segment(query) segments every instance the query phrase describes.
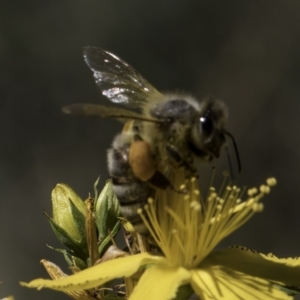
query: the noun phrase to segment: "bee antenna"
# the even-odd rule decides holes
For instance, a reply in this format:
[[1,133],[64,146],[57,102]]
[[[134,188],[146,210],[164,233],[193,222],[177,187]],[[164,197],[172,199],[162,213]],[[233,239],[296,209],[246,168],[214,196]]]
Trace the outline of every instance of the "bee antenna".
[[229,150],[228,145],[225,146],[227,158],[229,167],[230,176],[232,183],[235,179],[235,178],[233,170],[232,163]]
[[[237,145],[235,140],[232,134],[227,131],[223,132],[230,138],[234,147],[234,149],[238,166],[238,171],[240,174],[241,170],[241,162]],[[230,171],[232,175],[233,174],[232,169],[232,165],[228,149],[228,147],[226,147],[227,155],[230,167]]]

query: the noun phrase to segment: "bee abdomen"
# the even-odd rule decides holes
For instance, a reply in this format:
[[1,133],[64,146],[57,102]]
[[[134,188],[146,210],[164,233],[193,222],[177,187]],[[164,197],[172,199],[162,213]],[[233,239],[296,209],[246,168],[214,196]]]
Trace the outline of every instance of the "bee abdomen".
[[123,138],[121,134],[116,139],[113,145],[113,148],[108,151],[108,170],[112,179],[113,189],[115,194],[119,201],[122,216],[130,222],[138,233],[146,234],[147,230],[140,216],[137,212],[138,209],[143,209],[152,190],[149,186],[147,182],[144,182],[135,177],[130,166],[128,157],[129,149],[129,144],[126,148],[123,143],[118,143]]
[[126,183],[120,182],[119,178],[112,177],[113,189],[115,194],[119,200],[121,213],[124,218],[128,220],[139,233],[146,233],[147,231],[141,218],[139,214],[137,213],[138,209],[143,209],[151,192],[149,187],[146,183],[137,181],[133,177],[131,181]]

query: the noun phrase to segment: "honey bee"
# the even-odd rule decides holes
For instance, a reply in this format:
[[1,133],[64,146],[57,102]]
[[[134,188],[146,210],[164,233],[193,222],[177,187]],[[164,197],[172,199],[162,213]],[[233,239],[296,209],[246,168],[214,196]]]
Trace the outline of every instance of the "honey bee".
[[197,173],[194,163],[195,157],[208,162],[219,156],[221,148],[225,141],[225,135],[232,137],[224,128],[228,115],[226,106],[222,101],[210,98],[203,101],[199,101],[190,95],[177,93],[160,93],[133,68],[127,63],[113,54],[98,48],[89,46],[84,49],[84,59],[88,66],[93,72],[96,84],[99,88],[102,94],[115,104],[121,104],[132,109],[94,104],[75,104],[62,108],[65,113],[75,114],[92,115],[115,118],[125,122],[123,131],[116,136],[107,154],[108,162],[108,171],[112,179],[114,191],[120,203],[122,215],[132,224],[137,232],[145,233],[146,229],[137,212],[137,208],[143,208],[149,196],[157,189],[175,189],[168,178],[168,171],[172,168],[183,168],[188,175],[193,176]]

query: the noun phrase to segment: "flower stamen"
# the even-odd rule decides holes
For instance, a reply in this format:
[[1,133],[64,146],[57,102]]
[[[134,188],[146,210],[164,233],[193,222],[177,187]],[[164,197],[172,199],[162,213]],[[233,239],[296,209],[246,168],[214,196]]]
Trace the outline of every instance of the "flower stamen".
[[171,191],[158,191],[155,199],[149,199],[144,211],[140,211],[141,217],[153,238],[155,242],[173,266],[180,266],[184,265],[187,268],[192,268],[198,265],[215,247],[219,242],[234,231],[241,226],[256,213],[263,210],[263,205],[258,203],[261,198],[270,191],[270,187],[276,184],[275,179],[267,179],[267,185],[262,185],[259,190],[256,188],[248,189],[248,199],[242,201],[241,197],[245,194],[246,188],[241,189],[236,186],[225,186],[227,180],[229,175],[226,173],[219,193],[217,193],[215,188],[211,186],[209,189],[206,201],[202,199],[200,191],[196,188],[197,179],[193,177],[185,182],[184,187],[189,193],[184,195]]

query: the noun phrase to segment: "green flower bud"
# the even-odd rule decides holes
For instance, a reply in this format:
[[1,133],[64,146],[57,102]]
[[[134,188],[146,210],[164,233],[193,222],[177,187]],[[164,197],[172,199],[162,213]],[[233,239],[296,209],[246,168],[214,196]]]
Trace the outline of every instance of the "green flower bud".
[[120,220],[119,222],[120,209],[118,200],[113,191],[111,182],[109,179],[104,187],[95,203],[95,220],[98,231],[98,238],[100,242],[99,251],[100,256],[110,243],[112,237],[116,235],[120,228]]
[[59,241],[70,250],[70,254],[84,260],[88,259],[88,251],[86,239],[85,222],[87,210],[84,202],[70,187],[64,184],[57,184],[55,188],[53,189],[52,194],[53,218],[46,215]]

